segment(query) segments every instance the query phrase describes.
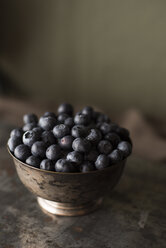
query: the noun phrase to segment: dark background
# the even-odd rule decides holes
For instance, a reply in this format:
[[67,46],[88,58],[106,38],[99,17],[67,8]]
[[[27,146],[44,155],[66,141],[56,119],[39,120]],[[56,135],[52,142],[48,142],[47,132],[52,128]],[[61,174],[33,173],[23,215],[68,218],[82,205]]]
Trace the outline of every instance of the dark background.
[[[161,0],[157,1],[139,0],[141,1],[129,0],[124,1],[102,0],[70,0],[28,1],[16,0],[12,1],[4,0],[0,0],[0,61],[1,75],[5,73],[9,80],[1,80],[1,91],[12,91],[14,95],[19,95],[30,99],[33,101],[47,103],[59,103],[63,101],[67,101],[77,104],[91,104],[103,108],[108,112],[120,112],[129,108],[136,108],[146,113],[156,116],[161,116],[165,113],[166,99],[165,95],[166,91],[166,34],[165,30],[166,24],[166,2]],[[10,82],[11,88],[8,86],[7,81]],[[2,81],[6,84],[2,86]]]

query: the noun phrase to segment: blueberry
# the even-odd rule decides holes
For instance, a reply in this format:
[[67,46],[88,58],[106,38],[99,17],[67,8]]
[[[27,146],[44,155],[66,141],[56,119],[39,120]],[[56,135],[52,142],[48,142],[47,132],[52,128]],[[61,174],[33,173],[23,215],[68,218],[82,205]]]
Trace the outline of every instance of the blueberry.
[[[102,130],[101,130],[103,134],[106,134],[108,132],[116,132],[116,131],[118,127],[118,125],[114,123],[100,122],[98,122],[97,124],[96,122],[96,127],[100,129],[102,128]],[[108,125],[105,124],[107,123]]]
[[86,153],[90,151],[91,147],[91,145],[89,141],[85,139],[80,138],[76,138],[73,142],[72,146],[73,150],[78,151],[76,152]]
[[98,149],[100,153],[104,154],[108,154],[113,150],[113,146],[112,145],[109,141],[105,140],[101,140],[98,145]]
[[115,123],[110,123],[110,132],[116,132],[116,131],[118,127],[119,126]]
[[59,144],[62,149],[67,150],[71,150],[72,148],[72,143],[74,139],[71,135],[66,135],[68,136],[65,136],[59,140]]
[[59,146],[55,144],[54,144],[50,146],[49,146],[46,151],[46,157],[51,160],[57,161],[61,156],[61,151]]
[[111,127],[109,123],[104,122],[104,123],[101,124],[100,127],[101,132],[105,135],[106,134],[110,132],[111,131]]
[[74,125],[74,119],[71,117],[67,117],[69,118],[65,119],[64,124],[70,127],[73,127]]
[[43,116],[46,117],[51,117],[55,119],[56,119],[56,114],[52,112],[45,112]]
[[100,126],[102,125],[102,121],[101,123],[99,122],[97,123],[96,124],[96,128],[100,130]]
[[32,155],[26,159],[26,164],[30,165],[34,167],[39,168],[40,166],[40,164],[41,160],[39,158]]
[[23,132],[22,128],[16,128],[12,130],[10,134],[10,137],[22,137],[23,133]]
[[118,144],[117,149],[118,149],[123,152],[123,157],[125,158],[130,155],[132,151],[132,147],[130,143],[125,141],[123,141]]
[[72,115],[73,113],[73,109],[72,105],[67,103],[65,103],[61,104],[58,108],[58,114],[65,113],[65,114]]
[[14,136],[12,137],[10,137],[8,141],[8,146],[10,151],[13,152],[14,152],[15,148],[22,143],[22,141],[20,137]]
[[41,158],[45,158],[46,146],[44,142],[42,141],[37,141],[32,145],[31,150],[31,151],[33,155]]
[[100,170],[105,168],[109,166],[109,159],[106,155],[102,154],[100,154],[97,158],[97,159],[95,163],[95,165],[96,169]]
[[85,126],[89,124],[90,122],[90,116],[86,114],[84,114],[80,112],[76,114],[74,118],[74,121],[76,125],[85,125]]
[[56,139],[52,131],[44,131],[41,136],[42,141],[46,144],[47,147],[51,145],[56,143]]
[[91,150],[89,153],[84,155],[84,160],[90,161],[91,162],[95,162],[99,154],[98,153],[96,150]]
[[73,152],[68,153],[66,159],[72,163],[76,164],[77,165],[81,164],[83,161],[83,155],[80,153],[75,151],[71,151]]
[[38,121],[38,117],[34,114],[26,114],[23,116],[23,120],[25,124],[32,123],[37,123]]
[[91,129],[87,137],[86,138],[87,140],[94,144],[98,143],[101,139],[102,137],[101,132],[97,129]]
[[105,122],[110,123],[110,119],[107,115],[100,113],[98,113],[98,115],[96,119],[96,122]]
[[31,155],[31,152],[29,147],[23,144],[18,145],[15,149],[14,152],[15,157],[24,162],[25,162],[27,158]]
[[[86,127],[88,131],[92,129],[97,129],[96,126],[96,124],[92,121],[94,120],[92,120],[89,125],[86,126]],[[84,125],[84,127],[85,127],[85,126]],[[99,131],[100,131],[100,130],[99,129]]]
[[110,160],[110,164],[115,164],[119,162],[123,159],[123,152],[117,149],[116,149],[112,151],[108,156]]
[[70,132],[70,130],[68,126],[63,124],[59,124],[61,125],[56,125],[53,130],[53,133],[56,138],[61,138],[69,134]]
[[45,159],[41,161],[40,165],[40,169],[51,171],[55,171],[53,162],[52,161],[48,159]]
[[56,162],[55,167],[55,171],[58,172],[73,172],[77,171],[77,166],[74,166],[76,165],[70,163],[68,160],[64,159],[60,159]]
[[34,143],[40,139],[40,137],[37,132],[36,132],[32,130],[28,131],[23,134],[23,143],[28,146],[32,146],[33,144]]
[[41,135],[43,131],[44,130],[40,127],[36,127],[32,129],[32,130],[38,134],[40,137]]
[[86,115],[89,115],[91,119],[92,116],[93,118],[93,108],[89,106],[87,106],[83,108],[82,113]]
[[60,122],[62,125],[65,121],[65,120],[70,116],[64,113],[63,113],[59,115],[58,115],[57,119],[59,124]]
[[107,134],[106,133],[105,138],[106,140],[110,141],[114,148],[116,148],[118,144],[121,140],[120,137],[115,133],[111,132]]
[[85,172],[94,171],[96,169],[94,165],[90,162],[88,161],[84,161],[80,166],[80,172]]
[[125,128],[119,127],[116,128],[116,133],[119,135],[122,140],[124,140],[128,139],[129,135],[129,131]]
[[43,129],[48,131],[53,129],[53,128],[56,124],[57,122],[55,118],[49,116],[47,117],[41,117],[39,120],[39,126]]
[[93,111],[93,116],[92,116],[94,121],[97,122],[97,120],[99,116],[101,113],[96,111]]
[[33,122],[32,123],[28,123],[23,126],[23,131],[25,132],[31,130],[37,126],[37,124]]
[[77,125],[73,126],[73,127],[71,131],[72,136],[76,138],[80,137],[84,137],[86,135],[87,131],[87,129],[82,125]]

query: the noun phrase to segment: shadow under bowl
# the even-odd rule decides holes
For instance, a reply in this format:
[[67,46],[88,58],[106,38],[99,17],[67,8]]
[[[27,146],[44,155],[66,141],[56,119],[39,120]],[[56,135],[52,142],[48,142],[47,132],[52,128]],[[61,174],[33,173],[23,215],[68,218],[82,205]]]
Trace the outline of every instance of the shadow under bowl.
[[98,170],[84,173],[65,173],[50,171],[39,169],[26,164],[17,159],[8,149],[9,154],[12,156],[16,169],[18,175],[23,184],[33,193],[37,196],[38,203],[44,212],[59,215],[68,216],[72,216],[83,215],[93,211],[98,208],[101,204],[104,196],[108,194],[114,187],[118,182],[122,174],[126,161],[126,159],[116,164],[106,168],[102,170]]

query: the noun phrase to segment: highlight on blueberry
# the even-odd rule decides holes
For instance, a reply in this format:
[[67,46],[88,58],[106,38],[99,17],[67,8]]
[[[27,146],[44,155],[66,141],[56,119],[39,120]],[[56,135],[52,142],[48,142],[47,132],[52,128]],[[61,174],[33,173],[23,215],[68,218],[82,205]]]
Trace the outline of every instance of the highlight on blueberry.
[[128,130],[111,121],[108,115],[97,111],[90,106],[86,106],[78,112],[74,113],[74,109],[72,105],[68,103],[63,103],[58,107],[57,112],[46,112],[40,117],[33,113],[23,115],[23,126],[12,130],[7,144],[10,151],[16,158],[30,166],[40,170],[52,171],[60,173],[87,173],[93,171],[102,170],[108,167],[118,165],[121,161],[126,159],[132,153],[132,141]]

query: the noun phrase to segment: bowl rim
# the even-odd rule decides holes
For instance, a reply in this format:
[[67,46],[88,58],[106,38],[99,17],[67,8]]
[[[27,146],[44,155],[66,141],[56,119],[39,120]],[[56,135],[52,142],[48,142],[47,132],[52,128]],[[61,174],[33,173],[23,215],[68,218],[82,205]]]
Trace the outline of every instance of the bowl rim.
[[109,170],[110,168],[112,169],[120,166],[123,161],[124,165],[125,163],[127,159],[128,158],[126,158],[122,160],[116,164],[114,164],[111,166],[109,166],[103,169],[99,170],[90,171],[86,172],[60,172],[44,170],[36,167],[34,167],[23,162],[14,156],[12,152],[10,150],[7,144],[7,149],[9,154],[10,154],[13,159],[14,160],[15,160],[24,166],[29,167],[27,168],[32,169],[40,172],[53,174],[58,175],[84,175],[96,173],[100,173],[104,171]]

